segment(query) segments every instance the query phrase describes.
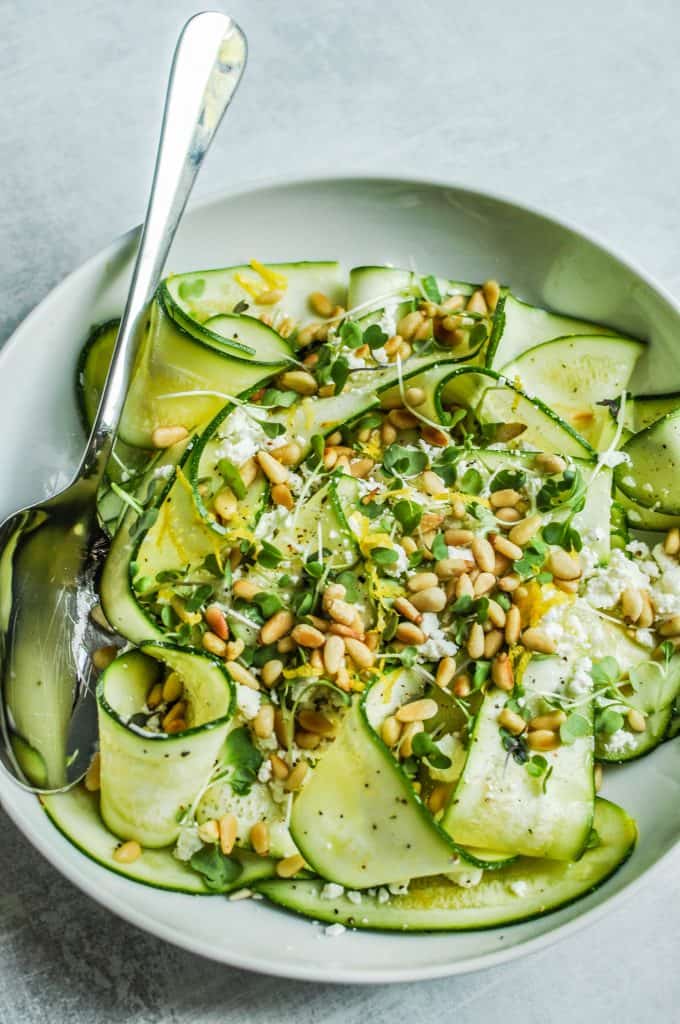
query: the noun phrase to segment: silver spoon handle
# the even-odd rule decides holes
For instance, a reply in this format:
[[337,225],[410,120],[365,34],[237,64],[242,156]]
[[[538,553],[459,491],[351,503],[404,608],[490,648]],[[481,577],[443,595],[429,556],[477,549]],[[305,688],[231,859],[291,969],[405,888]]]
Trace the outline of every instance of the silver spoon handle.
[[128,389],[138,343],[146,318],[149,304],[154,294],[180,219],[205,155],[242,76],[247,56],[247,44],[243,32],[227,15],[206,11],[191,18],[182,31],[175,52],[171,69],[152,187],[127,300],[106,382],[81,467],[92,478],[102,472],[109,455]]

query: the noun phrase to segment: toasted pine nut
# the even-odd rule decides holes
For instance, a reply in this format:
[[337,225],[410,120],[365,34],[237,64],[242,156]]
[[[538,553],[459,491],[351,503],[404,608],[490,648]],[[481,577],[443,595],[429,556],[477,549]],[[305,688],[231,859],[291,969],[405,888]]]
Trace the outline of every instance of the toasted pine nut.
[[300,725],[305,731],[323,736],[328,736],[333,734],[335,730],[333,723],[323,714],[319,712],[311,710],[302,710],[298,715],[298,720]]
[[276,866],[276,872],[279,877],[284,878],[290,878],[297,874],[304,866],[304,858],[299,854],[295,854],[279,861]]
[[360,669],[367,669],[372,667],[375,662],[375,654],[366,644],[361,641],[351,637],[346,637],[344,640],[345,648],[355,664]]
[[496,586],[496,576],[491,572],[481,572],[474,582],[474,596],[479,597],[491,591]]
[[113,852],[113,859],[117,862],[123,864],[129,864],[134,862],[141,856],[142,850],[140,844],[134,840],[130,840],[119,845]]
[[335,634],[329,634],[325,640],[323,651],[323,659],[326,670],[330,676],[336,676],[343,662],[345,654],[345,646],[343,638]]
[[492,682],[500,689],[509,692],[514,688],[514,675],[511,663],[507,652],[501,652],[493,659],[491,668]]
[[495,514],[497,519],[501,524],[501,528],[507,528],[518,522],[522,517],[522,516],[518,509],[513,507],[503,507],[496,510]]
[[428,720],[437,714],[438,708],[437,702],[429,698],[422,698],[410,702],[402,706],[396,711],[395,716],[399,722],[405,723]]
[[229,627],[225,615],[219,606],[212,604],[206,610],[204,616],[206,622],[212,632],[223,640],[227,640],[229,636]]
[[644,732],[646,728],[646,720],[644,715],[638,709],[629,709],[626,716],[628,725],[631,730],[638,733]]
[[465,673],[461,673],[455,677],[451,688],[453,693],[456,697],[463,698],[467,697],[470,693],[472,688],[470,677]]
[[424,731],[423,721],[413,721],[406,724],[403,730],[400,744],[399,753],[402,758],[406,758],[411,756],[413,752],[412,745],[413,738],[419,733]]
[[474,586],[468,573],[463,573],[458,579],[456,583],[456,597],[459,598],[463,596],[467,596],[474,597]]
[[503,632],[498,629],[492,629],[485,635],[484,650],[484,659],[492,659],[499,651],[503,643]]
[[423,388],[416,386],[412,386],[405,389],[406,404],[409,406],[417,407],[421,405],[425,402],[427,396],[425,391]]
[[254,481],[259,473],[259,468],[254,459],[250,458],[239,467],[239,471],[244,485],[247,489]]
[[326,586],[322,599],[322,605],[325,611],[327,611],[331,603],[336,600],[344,600],[346,596],[346,588],[341,584],[334,583]]
[[348,626],[352,626],[356,618],[356,612],[354,607],[350,604],[342,599],[336,598],[328,603],[326,609],[330,617],[334,620]]
[[621,596],[621,600],[622,612],[624,620],[633,623],[637,622],[641,615],[644,607],[644,601],[641,593],[634,588],[629,587],[624,590]]
[[261,592],[259,587],[249,580],[245,579],[238,579],[233,583],[232,592],[235,597],[249,602],[253,600],[256,595]]
[[161,449],[167,448],[187,438],[188,436],[188,431],[184,426],[174,426],[158,427],[154,429],[151,436],[151,440],[153,447]]
[[502,489],[491,493],[489,501],[492,509],[499,509],[506,506],[513,507],[521,500],[521,496],[519,492],[513,489]]
[[493,547],[498,553],[513,561],[522,558],[522,549],[516,544],[504,536],[498,534],[493,537]]
[[529,729],[533,731],[542,730],[546,730],[557,731],[567,718],[567,715],[560,709],[537,716],[531,719],[529,723]]
[[162,691],[162,700],[168,703],[172,703],[179,699],[182,695],[184,690],[184,686],[181,678],[178,673],[173,671],[167,677],[163,684]]
[[446,595],[445,591],[438,587],[431,587],[414,593],[412,599],[412,604],[421,612],[433,612],[437,613],[443,610],[446,604]]
[[310,294],[309,299],[309,304],[314,314],[325,319],[330,318],[333,314],[334,310],[334,306],[330,299],[323,293],[317,291]]
[[162,685],[160,682],[152,686],[147,696],[146,701],[148,708],[152,710],[158,706],[163,701],[162,690]]
[[553,654],[556,650],[556,646],[554,642],[543,630],[536,627],[530,627],[523,632],[522,637],[522,642],[527,649],[538,653],[549,654]]
[[498,602],[493,599],[489,599],[488,610],[488,617],[490,622],[496,627],[500,629],[504,629],[506,622],[506,612]]
[[594,768],[594,787],[595,793],[599,793],[602,786],[603,778],[603,770],[602,765],[598,763]]
[[271,496],[274,503],[291,511],[294,507],[294,498],[287,484],[273,484],[271,490]]
[[393,409],[388,414],[388,419],[398,430],[411,429],[418,425],[419,421],[414,414],[404,409]]
[[100,789],[101,779],[101,760],[100,753],[96,751],[91,760],[84,778],[84,785],[86,790],[90,792],[95,792]]
[[432,790],[427,800],[427,807],[434,816],[441,811],[447,804],[451,794],[452,788],[450,784],[442,783],[438,783]]
[[560,737],[556,732],[549,730],[536,730],[528,733],[527,738],[527,744],[530,749],[542,751],[550,751],[555,749],[560,746]]
[[474,533],[468,530],[452,528],[445,531],[444,537],[447,545],[462,547],[468,547],[474,538]]
[[266,450],[260,450],[256,455],[257,462],[271,483],[276,484],[282,484],[287,482],[289,474],[288,469],[279,462]]
[[297,746],[302,749],[309,750],[315,749],[320,745],[321,737],[317,734],[301,730],[297,730],[295,733],[294,739]]
[[384,422],[381,427],[381,437],[383,445],[387,446],[391,444],[396,440],[397,432],[394,426],[388,422]]
[[540,515],[534,515],[525,519],[513,526],[509,532],[509,539],[515,544],[521,547],[525,546],[534,536],[539,530],[542,521]]
[[580,577],[582,570],[579,557],[572,557],[565,551],[561,549],[553,549],[550,553],[547,562],[548,571],[552,573],[555,578],[566,580],[575,580]]
[[425,643],[426,639],[426,635],[415,623],[407,622],[400,622],[397,627],[395,637],[397,640],[408,645],[419,645]]
[[488,313],[488,308],[482,290],[478,289],[472,293],[466,304],[466,308],[472,312],[478,313],[484,315]]
[[418,329],[422,326],[423,320],[422,314],[418,311],[411,311],[401,318],[397,325],[397,333],[399,337],[407,342],[413,340]]
[[420,432],[423,440],[429,445],[437,447],[447,447],[450,439],[449,435],[443,430],[428,424],[422,424],[420,428]]
[[464,499],[458,498],[452,502],[452,513],[454,518],[460,521],[464,520],[467,514]]
[[517,574],[512,573],[502,577],[498,582],[499,589],[506,593],[514,592],[520,586],[521,580]]
[[525,731],[526,727],[526,723],[522,717],[518,714],[506,707],[502,709],[498,717],[498,721],[499,725],[506,729],[513,735],[519,735]]
[[449,579],[459,575],[471,568],[473,564],[472,560],[467,561],[459,558],[447,558],[439,560],[436,564],[435,568],[437,575],[441,579]]
[[444,656],[440,661],[437,668],[436,677],[436,685],[446,689],[454,678],[456,671],[456,663],[454,658],[449,656]]
[[391,747],[395,746],[401,736],[402,728],[401,722],[395,716],[391,715],[386,717],[381,726],[381,737],[386,746]]
[[375,464],[374,460],[368,457],[362,457],[364,458],[355,459],[350,462],[350,475],[355,478],[360,479],[364,479],[371,471]]
[[556,577],[553,582],[556,588],[561,591],[567,593],[574,594],[578,593],[579,585],[579,580],[565,580]]
[[511,646],[517,643],[519,639],[521,630],[521,616],[519,608],[513,604],[506,614],[505,631],[505,640],[508,645]]
[[259,821],[252,826],[250,832],[250,841],[253,848],[258,855],[266,857],[269,852],[270,841],[268,824],[264,821]]
[[289,774],[289,768],[285,761],[276,754],[271,754],[269,758],[272,768],[272,773],[275,778],[279,780],[283,780],[287,778]]
[[485,281],[482,287],[483,295],[487,306],[490,311],[494,311],[498,303],[500,296],[500,286],[498,282],[492,279]]
[[248,688],[254,690],[259,690],[259,681],[251,672],[237,661],[227,661],[226,667],[235,682]]
[[213,506],[215,512],[221,521],[228,522],[233,518],[238,509],[238,501],[231,488],[225,487],[217,493],[214,499]]
[[289,792],[298,790],[302,785],[308,773],[308,767],[306,761],[299,761],[291,771],[284,783],[284,788]]
[[269,289],[260,293],[259,293],[256,299],[257,304],[262,305],[273,305],[279,302],[284,296],[284,291],[280,289]]
[[291,466],[297,464],[302,457],[303,452],[301,447],[298,443],[293,441],[274,449],[271,453],[276,460],[286,466]]
[[280,677],[283,671],[283,662],[277,659],[271,659],[262,666],[261,673],[261,679],[265,686],[272,687]]
[[543,472],[550,475],[563,473],[567,466],[566,461],[558,455],[549,453],[540,453],[535,456],[534,462],[535,466]]
[[406,536],[401,539],[400,544],[403,549],[409,556],[414,553],[418,550],[418,546],[413,538]]
[[293,614],[287,610],[280,610],[264,623],[260,630],[260,639],[263,645],[268,645],[274,643],[282,638],[291,631],[294,625],[295,621]]
[[413,593],[416,593],[437,586],[439,581],[437,575],[432,572],[420,572],[411,576],[407,582],[407,589]]
[[198,837],[205,843],[216,843],[219,839],[219,826],[217,820],[213,819],[209,819],[198,826]]
[[361,630],[347,626],[341,623],[331,622],[328,628],[329,633],[345,638],[351,638],[356,640],[365,641],[365,635],[363,629],[363,625]]
[[676,614],[663,621],[657,628],[660,635],[666,637],[672,637],[680,635],[680,614]]
[[673,527],[668,532],[664,540],[663,548],[665,553],[672,556],[677,555],[680,550],[680,529],[677,527]]
[[115,631],[106,618],[103,611],[101,604],[97,603],[90,610],[90,619],[98,626],[102,629],[110,633]]
[[482,572],[493,572],[495,559],[493,548],[487,539],[475,536],[473,539],[470,546],[477,565]]
[[205,650],[214,655],[221,658],[225,658],[227,651],[227,643],[211,631],[206,631],[203,635],[202,640],[202,645]]
[[284,372],[280,377],[279,380],[282,387],[287,390],[293,391],[304,396],[310,396],[316,394],[319,385],[313,375],[304,370],[292,370]]
[[241,655],[245,648],[245,641],[239,638],[235,640],[227,643],[226,659],[230,661],[236,661]]
[[649,628],[652,624],[654,620],[654,609],[649,594],[645,591],[642,592],[643,604],[643,609],[637,623],[638,627],[643,628]]
[[440,495],[446,492],[446,487],[441,477],[431,470],[425,470],[421,476],[423,487],[426,493],[432,496]]
[[273,734],[274,728],[274,705],[265,703],[261,705],[253,721],[253,729],[257,737],[264,739],[268,738]]
[[470,658],[476,660],[482,658],[484,653],[485,635],[481,624],[475,621],[471,627],[467,642],[467,651]]
[[102,671],[108,667],[115,659],[118,653],[118,648],[114,645],[106,645],[93,651],[91,657],[93,665],[98,671]]
[[296,626],[292,631],[292,636],[295,642],[300,646],[307,648],[318,648],[324,645],[325,639],[324,634],[314,626],[302,623]]
[[[418,625],[422,620],[422,614],[414,604],[405,597],[401,596],[395,599],[393,605],[394,610],[401,616]],[[427,591],[422,591],[419,593],[427,593]]]

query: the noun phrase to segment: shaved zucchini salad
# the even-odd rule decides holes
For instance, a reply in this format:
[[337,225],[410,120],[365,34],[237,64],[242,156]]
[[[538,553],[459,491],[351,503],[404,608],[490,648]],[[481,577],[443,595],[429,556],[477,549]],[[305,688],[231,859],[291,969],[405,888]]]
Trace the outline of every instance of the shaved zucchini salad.
[[[86,854],[111,870],[151,886],[195,894],[254,895],[332,926],[400,930],[464,930],[504,925],[557,909],[600,886],[633,852],[637,827],[625,810],[598,795],[609,766],[647,755],[680,729],[680,395],[632,396],[629,383],[646,344],[603,326],[529,306],[492,280],[477,285],[377,265],[344,271],[332,261],[266,265],[251,265],[171,276],[162,283],[152,307],[98,510],[110,543],[92,616],[103,638],[94,656],[100,744],[82,785],[41,799],[53,823]],[[78,366],[78,394],[86,426],[96,410],[118,325],[112,321],[91,332]],[[42,760],[24,735],[25,771],[39,782]]]

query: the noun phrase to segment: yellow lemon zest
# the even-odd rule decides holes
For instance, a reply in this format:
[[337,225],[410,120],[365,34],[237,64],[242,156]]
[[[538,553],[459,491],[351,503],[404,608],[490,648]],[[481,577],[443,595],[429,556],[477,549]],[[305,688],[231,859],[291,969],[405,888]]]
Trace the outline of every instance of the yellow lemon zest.
[[250,259],[250,266],[271,288],[284,289],[288,288],[288,281],[285,275],[279,272],[267,267],[255,259]]

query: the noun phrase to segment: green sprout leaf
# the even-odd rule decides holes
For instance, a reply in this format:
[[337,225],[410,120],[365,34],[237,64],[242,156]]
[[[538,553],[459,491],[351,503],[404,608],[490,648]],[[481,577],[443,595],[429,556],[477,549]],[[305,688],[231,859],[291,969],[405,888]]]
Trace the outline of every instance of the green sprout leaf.
[[191,857],[190,862],[191,868],[202,876],[206,887],[210,890],[216,892],[221,892],[229,888],[242,872],[243,868],[241,864],[234,859],[223,854],[217,844],[205,846]]

